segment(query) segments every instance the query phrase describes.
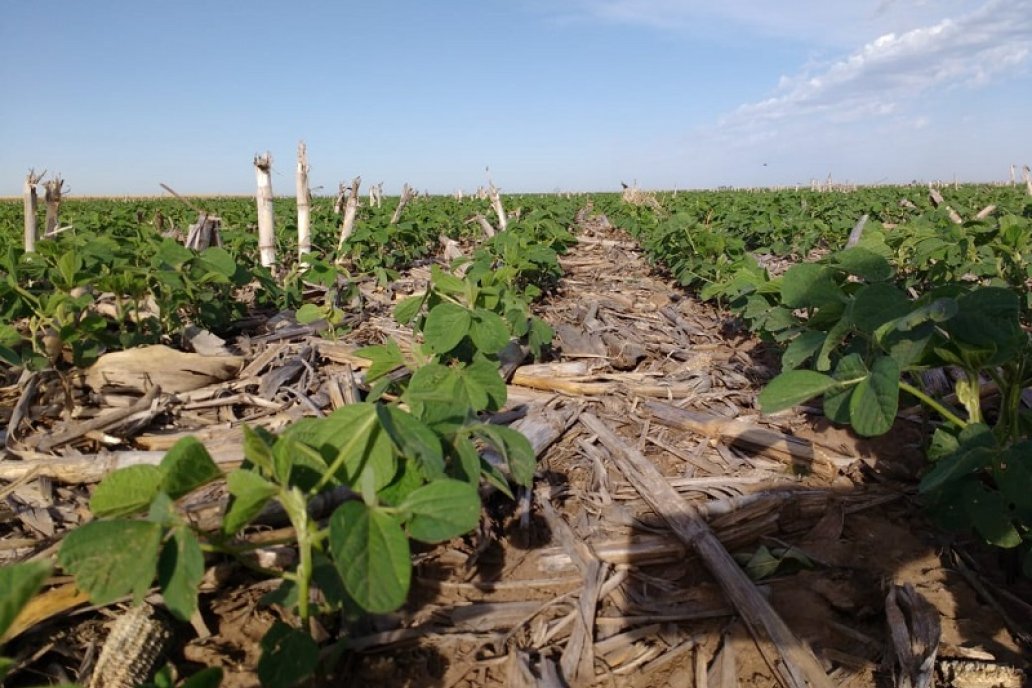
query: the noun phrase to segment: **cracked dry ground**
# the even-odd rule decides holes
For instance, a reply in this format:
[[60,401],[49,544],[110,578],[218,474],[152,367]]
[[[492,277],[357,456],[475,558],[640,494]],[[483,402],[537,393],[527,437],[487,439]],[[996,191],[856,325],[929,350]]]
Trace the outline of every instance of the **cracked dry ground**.
[[[482,526],[475,534],[417,552],[411,600],[403,610],[343,627],[339,619],[326,619],[326,638],[346,632],[350,649],[333,680],[351,685],[468,688],[495,686],[784,686],[785,661],[806,654],[829,686],[895,686],[892,668],[898,644],[921,643],[921,620],[937,619],[941,629],[938,657],[991,672],[995,663],[1023,667],[1022,629],[1032,625],[1032,590],[1026,581],[1007,581],[995,553],[930,527],[914,500],[915,477],[922,466],[923,418],[907,410],[887,438],[863,441],[827,424],[813,409],[761,418],[754,403],[757,392],[775,372],[777,358],[722,312],[691,297],[646,263],[634,242],[602,220],[587,220],[579,229],[579,241],[561,261],[566,275],[538,310],[558,331],[553,361],[514,370],[506,412],[540,449],[536,488],[515,504],[499,494],[488,497]],[[247,343],[242,378],[222,385],[239,396],[236,408],[197,400],[193,414],[179,413],[177,422],[209,424],[175,429],[199,433],[218,460],[239,460],[242,413],[275,431],[305,412],[295,396],[330,407],[322,391],[344,363],[360,368],[353,347],[393,336],[403,342],[412,335],[390,320],[390,303],[425,285],[429,272],[418,267],[387,291],[367,289],[364,320],[342,341],[317,340],[302,328],[291,339],[274,333]],[[226,669],[225,687],[255,686],[260,638],[283,611],[258,602],[277,582],[257,581],[238,569],[213,568],[206,579],[197,624],[179,630],[170,659],[185,673],[206,664]],[[22,640],[63,657],[65,667],[89,666],[90,647],[103,642],[105,619],[91,609],[54,620]],[[674,505],[698,535],[713,534],[706,559],[674,535],[667,522]],[[664,489],[640,491],[626,469],[629,454],[645,459]],[[746,584],[765,609],[743,614],[723,588]],[[772,618],[783,621],[794,647],[776,644],[757,629]],[[137,447],[164,449],[175,437],[155,434],[135,436]],[[85,514],[86,489],[62,487],[76,514]],[[712,567],[716,550],[733,554],[743,566]],[[1021,677],[1004,671],[1001,685],[1021,685]],[[277,395],[289,378],[301,394]],[[939,685],[995,685],[960,679]],[[895,644],[886,619],[896,620]],[[647,501],[666,499],[658,510]]]
[[[767,575],[755,585],[795,636],[810,646],[834,686],[893,686],[893,647],[886,619],[886,597],[893,585],[910,585],[930,604],[942,627],[938,657],[992,671],[994,662],[1024,667],[1023,650],[1015,636],[1032,621],[1028,584],[1006,583],[994,554],[932,528],[913,499],[913,484],[923,461],[921,417],[911,413],[885,439],[860,441],[846,431],[828,426],[818,413],[787,413],[764,419],[756,411],[755,397],[777,360],[725,314],[690,297],[648,264],[628,236],[597,223],[582,228],[579,244],[562,259],[566,277],[539,312],[557,329],[557,363],[522,367],[513,378],[512,397],[532,408],[547,407],[546,422],[561,428],[559,439],[544,451],[530,510],[492,501],[494,520],[470,540],[426,552],[421,559],[416,597],[406,612],[360,640],[365,655],[353,663],[350,677],[368,685],[464,687],[594,685],[623,686],[777,686],[778,650],[768,639],[754,636],[724,595],[719,580],[695,553],[684,547],[623,474],[611,452],[577,416],[590,413],[651,462],[686,503],[702,514],[725,548]],[[686,430],[672,407],[694,412],[692,430]],[[1022,685],[1019,675],[1002,669],[1000,685]],[[958,676],[952,685],[992,685]]]

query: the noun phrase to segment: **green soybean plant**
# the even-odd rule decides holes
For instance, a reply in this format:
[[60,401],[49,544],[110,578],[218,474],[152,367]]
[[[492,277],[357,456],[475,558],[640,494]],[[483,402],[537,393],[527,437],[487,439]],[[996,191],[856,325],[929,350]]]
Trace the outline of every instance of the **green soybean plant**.
[[[786,314],[776,333],[787,343],[782,359],[783,371],[768,384],[759,396],[761,408],[769,414],[821,396],[825,415],[834,422],[850,426],[863,437],[891,432],[902,396],[922,403],[940,420],[927,452],[931,465],[918,487],[921,497],[941,523],[952,528],[972,528],[988,542],[1002,548],[1024,548],[1024,570],[1032,576],[1032,416],[1022,408],[1021,392],[1032,384],[1032,347],[1022,295],[1012,287],[957,283],[935,287],[921,293],[896,286],[897,273],[886,258],[884,245],[875,242],[834,253],[821,261],[793,266],[776,283],[776,306]],[[957,372],[954,387],[955,405],[921,386],[921,371],[950,365]],[[995,387],[999,401],[991,410],[982,406],[987,383]]]
[[[70,532],[63,541],[57,562],[98,605],[130,596],[138,603],[156,583],[170,612],[181,621],[195,613],[206,556],[230,556],[262,574],[282,578],[283,584],[273,599],[297,613],[294,625],[276,624],[263,641],[263,656],[257,671],[266,686],[289,686],[317,672],[320,652],[308,629],[314,615],[341,609],[354,613],[387,613],[405,604],[411,581],[410,540],[437,543],[463,534],[476,527],[480,514],[479,484],[482,467],[493,481],[505,481],[498,467],[481,459],[478,442],[504,458],[505,473],[520,484],[529,484],[534,472],[534,453],[528,441],[515,430],[481,423],[470,409],[453,406],[448,418],[432,413],[425,394],[412,413],[395,404],[361,402],[343,407],[324,418],[303,419],[277,436],[259,429],[244,430],[245,465],[225,476],[196,438],[181,439],[157,466],[141,465],[117,470],[98,485],[89,504],[96,519]],[[246,555],[254,548],[239,536],[272,502],[277,503],[292,525],[298,560],[293,571],[260,570]],[[205,484],[224,479],[232,499],[218,530],[200,531],[177,506],[177,501]],[[324,523],[310,514],[310,501],[329,490],[343,491],[345,500]],[[9,606],[25,596],[9,596],[5,588],[4,601]],[[291,672],[277,670],[288,656]]]

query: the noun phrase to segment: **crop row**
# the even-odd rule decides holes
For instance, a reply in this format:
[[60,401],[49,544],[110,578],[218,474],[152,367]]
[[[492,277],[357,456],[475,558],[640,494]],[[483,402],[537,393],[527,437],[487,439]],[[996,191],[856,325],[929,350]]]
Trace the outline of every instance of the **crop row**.
[[[290,520],[298,561],[290,570],[259,572],[282,580],[272,597],[292,616],[293,624],[276,623],[262,641],[263,654],[256,670],[264,686],[289,686],[313,676],[336,649],[318,647],[313,624],[393,611],[406,601],[412,574],[410,541],[437,543],[469,532],[480,521],[482,481],[511,497],[513,485],[526,488],[534,478],[535,454],[528,440],[516,430],[486,421],[506,403],[506,386],[499,369],[503,351],[522,348],[539,354],[552,338],[552,329],[531,313],[530,304],[562,275],[557,256],[571,243],[572,205],[563,202],[532,208],[529,202],[505,230],[468,248],[468,255],[449,264],[433,263],[427,289],[397,303],[394,318],[419,335],[415,348],[390,340],[356,352],[370,361],[364,398],[320,418],[305,418],[278,434],[244,428],[244,466],[225,476],[199,441],[189,437],[176,444],[158,465],[136,465],[110,473],[93,491],[90,506],[94,519],[64,535],[56,562],[33,561],[0,568],[0,639],[55,567],[70,575],[96,605],[131,596],[137,604],[156,585],[170,614],[185,623],[195,614],[207,556],[249,563],[248,528],[268,504],[276,503]],[[39,244],[31,255],[8,246],[7,282],[30,306],[50,306],[50,293],[65,309],[25,316],[60,326],[66,342],[95,341],[123,326],[137,335],[165,336],[189,320],[217,326],[220,319],[204,308],[237,308],[236,291],[257,281],[273,302],[288,292],[282,276],[254,265],[255,244],[235,243],[194,252],[134,220],[104,227],[81,227]],[[300,282],[324,278],[330,290],[355,277],[345,266],[390,272],[431,251],[440,232],[450,229],[462,239],[464,215],[452,212],[447,223],[434,219],[443,206],[428,203],[425,218],[415,204],[409,224],[376,224],[377,213],[363,218],[342,253],[334,256],[333,241],[316,242],[317,257],[296,273]],[[177,500],[223,478],[232,500],[217,530],[203,530],[178,510]],[[95,309],[98,290],[109,289],[121,299],[152,299],[182,320],[156,323],[152,332],[140,326],[140,304],[110,322]],[[347,496],[326,521],[311,518],[310,503],[330,491]],[[195,674],[185,685],[218,685],[218,669]],[[0,679],[14,662],[0,658]],[[377,250],[356,255],[363,241]],[[327,222],[321,233],[329,237],[336,223]],[[23,356],[18,365],[38,362]]]
[[782,348],[782,370],[758,398],[764,412],[775,412],[818,398],[826,418],[868,437],[892,432],[901,403],[922,405],[929,411],[934,429],[925,448],[930,464],[919,485],[920,498],[943,526],[974,530],[989,544],[1022,553],[1025,573],[1032,576],[1032,414],[1025,403],[1032,375],[1032,199],[1011,188],[966,188],[921,205],[901,198],[914,189],[874,190],[832,197],[843,207],[828,215],[814,214],[814,206],[832,196],[825,194],[754,194],[747,212],[745,195],[696,194],[640,205],[612,206],[618,224],[625,223],[656,261],[705,298],[719,300],[762,337]]
[[[398,276],[398,271],[440,251],[439,236],[470,244],[483,230],[468,219],[487,210],[486,203],[472,199],[463,203],[447,197],[414,200],[397,223],[391,221],[394,203],[361,207],[354,231],[338,249],[340,217],[334,214],[331,199],[315,199],[312,210],[312,253],[297,263],[296,204],[291,200],[277,201],[277,254],[288,257],[274,270],[259,265],[254,202],[241,198],[197,201],[221,218],[220,245],[197,251],[182,247],[182,239],[195,212],[177,200],[66,200],[61,207],[62,230],[27,253],[21,247],[21,204],[0,203],[0,360],[10,365],[39,369],[63,359],[81,367],[90,364],[102,352],[170,339],[189,322],[218,334],[231,333],[236,323],[246,316],[302,308],[307,285],[322,287],[322,295],[303,312],[302,317],[323,318],[336,326],[343,315],[337,306],[361,279],[375,279],[383,284]],[[506,200],[521,212],[517,224],[540,232],[560,233],[574,211],[569,201],[516,197]],[[513,236],[501,236],[484,245],[484,250],[513,253]],[[522,263],[512,269],[528,270]],[[509,264],[518,265],[511,254]]]

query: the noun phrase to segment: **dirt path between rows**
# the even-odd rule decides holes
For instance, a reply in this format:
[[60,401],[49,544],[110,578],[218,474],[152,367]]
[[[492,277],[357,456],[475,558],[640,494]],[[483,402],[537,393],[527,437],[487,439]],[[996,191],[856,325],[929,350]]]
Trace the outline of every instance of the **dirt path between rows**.
[[[688,296],[648,265],[628,236],[597,223],[582,230],[580,244],[561,260],[567,275],[540,312],[557,330],[559,363],[519,372],[514,382],[558,391],[550,406],[592,413],[652,461],[685,500],[703,513],[728,550],[770,574],[757,584],[794,633],[811,646],[836,686],[894,686],[886,661],[894,656],[886,619],[886,595],[893,585],[909,585],[935,608],[942,628],[938,657],[969,661],[961,667],[992,671],[992,662],[1023,666],[1023,653],[996,607],[975,591],[979,585],[1024,628],[1032,621],[1028,583],[1007,585],[991,555],[930,527],[913,500],[913,479],[922,462],[920,423],[906,420],[881,441],[861,441],[813,416],[782,414],[773,420],[758,417],[754,396],[774,371],[774,358],[725,314]],[[475,538],[427,553],[421,565],[420,594],[403,624],[405,640],[372,646],[351,677],[369,685],[464,687],[550,685],[576,662],[564,656],[576,634],[581,597],[598,594],[589,632],[594,679],[579,674],[582,684],[640,687],[779,685],[769,662],[777,660],[770,646],[756,643],[700,560],[682,547],[584,426],[575,422],[543,456],[530,519],[499,504],[497,520]],[[840,460],[836,470],[795,465],[777,452],[749,450],[708,435],[668,427],[651,410],[653,403],[733,419],[801,438]],[[588,579],[575,563],[581,544],[600,562]],[[555,536],[555,517],[568,524],[576,545]],[[543,499],[553,505],[556,516],[544,518]],[[1021,685],[1003,669],[1004,685]]]

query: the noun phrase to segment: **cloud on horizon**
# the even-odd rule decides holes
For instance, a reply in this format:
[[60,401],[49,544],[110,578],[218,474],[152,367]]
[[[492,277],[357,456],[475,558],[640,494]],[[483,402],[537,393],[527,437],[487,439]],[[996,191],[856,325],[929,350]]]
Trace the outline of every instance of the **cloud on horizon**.
[[[989,86],[1006,87],[1007,82],[1028,78],[1032,64],[1032,0],[964,2],[846,1],[821,10],[825,16],[802,17],[793,29],[785,17],[771,19],[759,0],[735,0],[720,12],[724,20],[736,23],[738,15],[750,15],[744,24],[769,33],[792,31],[797,37],[816,32],[829,14],[837,14],[840,23],[852,16],[858,28],[852,43],[838,48],[818,47],[829,59],[811,61],[773,83],[765,98],[742,94],[743,103],[710,123],[688,128],[674,146],[668,141],[653,144],[650,157],[655,173],[705,186],[716,183],[760,185],[800,182],[835,171],[837,177],[866,182],[935,178],[956,172],[976,179],[992,178],[1027,147],[1015,144],[1014,132],[1022,130],[1031,102],[1025,90],[1014,93],[1009,107],[986,110],[974,94]],[[700,4],[691,0],[607,0],[584,3],[609,21],[644,23],[640,15],[653,12],[687,21],[702,18]],[[784,4],[788,18],[804,15],[811,5],[790,0]],[[973,127],[963,112],[981,112],[996,124]],[[881,27],[889,30],[861,37],[863,27]],[[644,163],[638,173],[643,176],[650,169]]]
[[992,0],[973,12],[898,34],[890,33],[881,36],[843,58],[828,64],[811,66],[794,75],[782,77],[771,97],[743,105],[719,121],[719,127],[726,131],[758,131],[773,134],[782,123],[801,118],[832,123],[848,122],[866,117],[894,115],[929,92],[984,86],[1000,76],[1013,73],[1029,64],[1032,53],[1032,0],[1010,1]]
[[764,36],[847,48],[884,34],[905,32],[928,23],[930,18],[952,16],[970,11],[980,4],[975,0],[840,0],[816,4],[808,0],[782,0],[774,4],[766,0],[725,0],[719,4],[702,0],[574,0],[573,7],[562,12],[565,18],[587,18],[608,23],[645,26],[671,31],[710,31],[719,23],[747,29]]

